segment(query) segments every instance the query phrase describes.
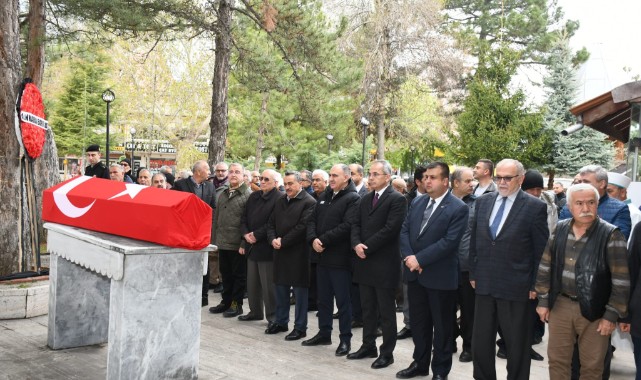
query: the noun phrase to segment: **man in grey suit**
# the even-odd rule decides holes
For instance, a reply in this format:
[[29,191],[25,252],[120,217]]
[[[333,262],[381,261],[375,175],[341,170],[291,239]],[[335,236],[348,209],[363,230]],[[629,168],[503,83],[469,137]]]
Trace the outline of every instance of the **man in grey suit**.
[[495,344],[497,329],[501,328],[506,345],[508,379],[529,379],[532,315],[528,301],[535,298],[534,284],[539,263],[549,235],[547,221],[547,208],[545,203],[521,190],[525,169],[521,163],[512,159],[504,159],[497,164],[494,180],[497,186],[497,192],[486,194],[476,200],[475,213],[470,222],[470,281],[476,292],[476,299],[472,346],[475,379],[496,379],[495,360]]
[[[414,345],[413,361],[409,367],[397,373],[395,377],[404,379],[427,375],[431,364],[434,379],[446,379],[451,369],[452,363],[454,332],[452,317],[455,313],[459,273],[458,264],[458,246],[467,225],[469,210],[468,206],[449,192],[449,166],[442,162],[433,162],[428,165],[423,177],[423,181],[427,196],[417,197],[412,204],[401,229],[400,240],[401,255],[405,264],[403,277],[407,280],[410,305],[410,323]],[[433,358],[431,351],[434,347]]]

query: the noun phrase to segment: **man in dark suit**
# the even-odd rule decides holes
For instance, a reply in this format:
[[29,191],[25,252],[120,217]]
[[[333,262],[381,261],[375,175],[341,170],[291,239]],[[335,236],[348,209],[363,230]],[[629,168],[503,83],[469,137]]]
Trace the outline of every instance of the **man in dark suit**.
[[[172,189],[174,190],[192,193],[196,195],[213,209],[215,209],[215,192],[213,184],[207,181],[210,173],[210,169],[208,163],[202,159],[194,164],[192,169],[193,175],[185,179],[177,181]],[[203,307],[208,305],[209,274],[209,266],[206,274],[203,278],[202,293],[202,305]]]
[[[410,323],[414,345],[413,361],[409,367],[397,373],[395,377],[404,379],[427,375],[431,364],[434,379],[446,379],[451,369],[452,363],[454,327],[452,316],[455,312],[458,283],[458,246],[467,224],[469,209],[466,204],[449,192],[449,168],[444,162],[434,162],[428,165],[422,180],[428,196],[419,197],[413,202],[401,229],[400,240],[401,255],[405,264],[404,276],[407,280],[410,305]],[[431,355],[431,347],[434,347],[433,359]]]
[[394,362],[393,353],[396,343],[395,291],[400,275],[399,267],[400,263],[399,238],[400,230],[407,211],[405,198],[390,186],[391,174],[391,166],[387,161],[379,160],[370,165],[368,184],[371,191],[363,197],[358,208],[354,214],[351,231],[351,244],[357,256],[354,268],[353,281],[359,285],[363,315],[363,344],[359,350],[348,355],[347,360],[377,357],[376,334],[379,313],[383,335],[383,343],[380,349],[380,355],[372,365],[374,369],[385,368]]
[[508,379],[530,379],[530,355],[532,316],[528,300],[536,297],[534,290],[535,278],[540,260],[549,235],[547,220],[547,207],[545,203],[521,190],[525,170],[520,161],[505,159],[497,164],[495,180],[498,191],[481,196],[476,200],[474,216],[470,222],[470,246],[469,250],[470,282],[475,289],[476,297],[472,349],[475,379],[496,379],[495,360],[495,344],[497,329],[501,328],[506,346]]

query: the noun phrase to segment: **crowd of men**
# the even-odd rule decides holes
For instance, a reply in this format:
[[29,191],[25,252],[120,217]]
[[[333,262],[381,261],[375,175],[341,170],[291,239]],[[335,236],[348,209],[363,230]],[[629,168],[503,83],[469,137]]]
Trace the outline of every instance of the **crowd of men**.
[[[607,379],[612,356],[611,335],[616,328],[632,334],[637,366],[641,365],[641,295],[637,285],[641,260],[641,212],[626,199],[629,178],[594,165],[583,167],[567,190],[557,181],[551,192],[545,191],[543,175],[535,170],[527,170],[517,160],[479,160],[474,168],[458,167],[454,170],[441,161],[416,168],[409,192],[404,180],[394,177],[389,162],[382,160],[371,162],[366,172],[360,164],[336,164],[327,171],[247,171],[239,163],[217,163],[212,174],[207,161],[197,161],[190,172],[170,180],[166,171],[152,175],[144,168],[134,177],[127,159],[107,168],[101,167],[99,151],[96,145],[87,150],[87,175],[193,193],[213,208],[212,241],[219,250],[210,256],[208,272],[203,278],[202,307],[207,306],[209,289],[222,293],[222,301],[208,311],[243,322],[267,320],[266,334],[289,333],[283,338],[288,341],[302,340],[302,346],[332,345],[333,320],[338,319],[338,343],[335,354],[351,360],[372,359],[373,370],[391,365],[397,340],[411,337],[415,346],[411,365],[395,374],[399,379],[433,375],[433,379],[446,379],[452,367],[457,335],[463,338],[459,362],[472,362],[474,379],[496,379],[495,356],[507,360],[507,379],[529,379],[531,360],[544,360],[531,346],[540,343],[547,323],[550,379]],[[318,332],[307,338],[309,311],[317,311]],[[352,328],[363,327],[361,347],[352,351]],[[396,312],[403,311],[403,328],[398,332]],[[291,304],[296,305],[291,332],[289,320]],[[250,305],[246,313],[243,307],[245,297]]]

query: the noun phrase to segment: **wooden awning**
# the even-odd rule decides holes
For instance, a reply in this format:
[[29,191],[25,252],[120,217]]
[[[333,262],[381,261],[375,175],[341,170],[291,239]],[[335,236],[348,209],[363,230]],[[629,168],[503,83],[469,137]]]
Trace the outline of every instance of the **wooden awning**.
[[627,143],[629,139],[629,135],[631,112],[631,104],[636,103],[641,103],[641,81],[636,81],[625,84],[615,88],[611,91],[575,106],[570,109],[571,113],[581,119],[583,124],[601,132],[616,140]]

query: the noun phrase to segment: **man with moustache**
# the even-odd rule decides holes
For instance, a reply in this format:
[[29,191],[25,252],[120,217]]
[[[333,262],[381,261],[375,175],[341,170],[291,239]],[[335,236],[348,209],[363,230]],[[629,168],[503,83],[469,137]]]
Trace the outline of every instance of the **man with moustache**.
[[[192,175],[187,178],[175,182],[175,185],[172,190],[188,192],[195,194],[197,196],[212,208],[212,212],[216,208],[215,197],[215,192],[212,184],[207,181],[210,173],[210,169],[208,163],[203,160],[195,162],[192,168]],[[208,305],[209,273],[211,268],[208,265],[207,272],[203,278],[202,297],[202,305],[203,307]]]
[[318,255],[319,261],[317,268],[319,333],[312,338],[301,343],[305,346],[328,345],[332,344],[331,335],[333,321],[332,316],[333,307],[335,298],[338,309],[339,318],[340,342],[335,354],[340,357],[348,354],[351,348],[351,326],[352,312],[350,292],[351,282],[351,260],[352,250],[350,244],[350,230],[351,226],[349,218],[360,199],[353,184],[349,167],[343,164],[335,164],[330,171],[329,189],[319,199],[307,229],[307,240],[312,246],[313,251]]
[[162,173],[157,173],[152,176],[151,182],[151,186],[157,188],[166,189],[166,178],[164,174]]
[[269,324],[273,323],[276,307],[276,298],[274,288],[274,277],[273,249],[268,238],[268,222],[277,200],[281,197],[282,193],[276,187],[281,175],[272,169],[266,169],[260,178],[261,190],[252,192],[248,199],[240,221],[243,238],[240,249],[241,254],[245,254],[247,261],[247,291],[250,310],[247,314],[237,317],[241,321],[262,320],[265,316]]
[[525,169],[521,163],[512,159],[504,159],[497,164],[494,180],[498,190],[484,195],[476,199],[474,216],[470,222],[470,282],[475,289],[476,297],[472,349],[475,379],[496,379],[495,358],[495,344],[497,329],[501,328],[507,351],[507,379],[530,379],[530,348],[533,323],[529,300],[535,298],[534,285],[539,262],[549,236],[546,204],[521,190]]
[[478,181],[478,183],[474,190],[473,194],[477,197],[490,192],[496,191],[496,186],[492,179],[493,174],[494,170],[494,165],[492,161],[487,159],[480,159],[477,163],[473,170],[474,179]]
[[327,189],[329,176],[328,173],[321,169],[317,169],[313,171],[312,178],[312,185],[313,193],[311,194],[314,198],[318,200],[321,196]]
[[[354,267],[353,281],[359,285],[363,317],[363,343],[359,350],[346,356],[348,360],[379,357],[370,366],[375,369],[385,368],[394,362],[393,353],[396,343],[395,289],[400,275],[399,266],[400,262],[399,235],[407,210],[405,197],[390,186],[392,168],[386,160],[378,160],[371,164],[368,177],[369,193],[364,195],[354,215],[351,231],[351,244],[357,257]],[[376,333],[379,317],[383,336],[383,343],[380,347],[380,355],[378,355],[376,345]]]
[[303,188],[300,172],[286,172],[284,179],[285,195],[279,197],[275,204],[273,212],[269,220],[267,233],[269,241],[274,250],[274,281],[276,292],[276,314],[274,323],[264,332],[268,334],[274,334],[288,330],[288,326],[290,310],[290,288],[293,288],[294,295],[296,300],[294,330],[284,338],[289,341],[298,340],[306,336],[308,305],[308,291],[310,276],[309,246],[306,241],[306,234],[307,224],[312,215],[316,202]]
[[409,367],[396,373],[396,377],[404,379],[427,375],[431,364],[434,379],[446,379],[451,369],[454,337],[454,324],[452,320],[456,306],[456,294],[458,286],[458,246],[468,221],[469,208],[464,203],[449,192],[449,166],[442,162],[434,162],[427,165],[423,178],[423,183],[427,196],[419,197],[413,202],[402,226],[400,237],[400,250],[405,266],[403,275],[407,280],[410,305],[410,323],[414,345],[413,360]]
[[245,254],[241,249],[242,234],[241,229],[241,219],[250,191],[243,180],[243,166],[238,163],[229,164],[229,183],[224,188],[218,197],[216,210],[213,221],[212,228],[213,243],[218,247],[219,257],[219,267],[222,278],[223,287],[221,304],[209,309],[210,313],[223,313],[224,317],[234,317],[243,314],[242,306],[246,285],[247,266]]
[[617,320],[626,316],[629,296],[629,276],[626,240],[617,227],[596,217],[600,194],[592,185],[583,183],[570,186],[567,193],[567,206],[573,218],[559,222],[554,235],[550,237],[539,266],[536,281],[536,290],[539,300],[537,311],[541,321],[548,322],[549,330],[548,353],[550,379],[570,379],[574,343],[578,343],[580,359],[580,379],[601,380],[604,368],[604,359],[610,345],[610,336],[616,327]]
[[145,186],[151,186],[151,174],[149,170],[148,169],[144,169],[139,172],[138,179],[137,177],[138,184]]

